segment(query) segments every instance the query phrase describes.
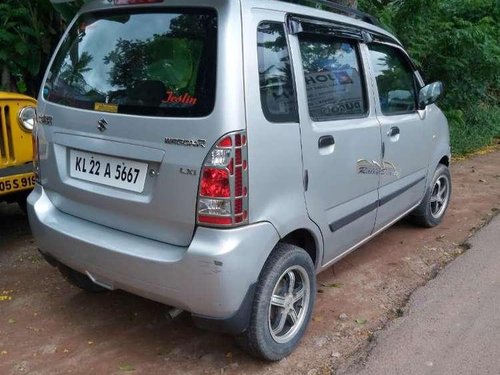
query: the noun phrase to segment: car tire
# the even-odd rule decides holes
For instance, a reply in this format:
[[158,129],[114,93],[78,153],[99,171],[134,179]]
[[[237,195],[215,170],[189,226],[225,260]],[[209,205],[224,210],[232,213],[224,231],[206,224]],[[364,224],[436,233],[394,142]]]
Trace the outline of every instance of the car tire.
[[451,198],[452,188],[451,176],[448,167],[442,164],[439,164],[427,189],[424,198],[420,204],[412,213],[410,217],[415,224],[429,228],[433,227],[439,224],[442,220],[448,207]]
[[315,268],[310,256],[302,249],[291,244],[279,243],[267,260],[260,274],[255,293],[249,327],[246,331],[236,337],[237,343],[247,352],[256,357],[270,361],[278,361],[291,353],[298,344],[303,335],[310,320],[315,300],[316,288]]
[[99,285],[94,283],[89,277],[73,269],[59,263],[58,268],[60,272],[67,281],[71,284],[87,292],[92,293],[101,293],[109,290]]

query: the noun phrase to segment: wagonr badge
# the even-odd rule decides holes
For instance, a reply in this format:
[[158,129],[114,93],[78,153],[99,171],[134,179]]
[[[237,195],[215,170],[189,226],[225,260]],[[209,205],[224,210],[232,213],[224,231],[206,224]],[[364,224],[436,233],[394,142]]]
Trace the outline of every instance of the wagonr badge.
[[183,146],[200,147],[205,148],[206,146],[206,140],[202,139],[194,140],[190,139],[186,139],[174,138],[166,137],[165,139],[165,143],[170,144]]

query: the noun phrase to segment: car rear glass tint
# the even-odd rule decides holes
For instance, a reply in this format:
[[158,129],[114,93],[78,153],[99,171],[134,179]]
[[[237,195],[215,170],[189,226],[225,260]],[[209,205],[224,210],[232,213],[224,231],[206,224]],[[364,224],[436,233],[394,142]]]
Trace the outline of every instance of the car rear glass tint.
[[55,103],[83,109],[141,115],[192,117],[209,115],[215,103],[215,88],[217,41],[217,18],[215,10],[191,8],[189,9],[134,11],[102,11],[82,15],[73,26],[58,53],[52,66],[43,91],[44,98]]
[[300,38],[300,47],[304,71],[310,115],[314,121],[324,121],[333,120],[344,117],[363,117],[367,112],[367,106],[359,55],[356,41],[327,37],[307,35]]

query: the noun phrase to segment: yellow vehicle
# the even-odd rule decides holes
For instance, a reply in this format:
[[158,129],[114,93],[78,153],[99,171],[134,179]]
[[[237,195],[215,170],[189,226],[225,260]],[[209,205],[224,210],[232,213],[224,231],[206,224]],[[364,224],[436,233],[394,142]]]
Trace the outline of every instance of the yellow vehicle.
[[36,100],[28,96],[15,93],[0,92],[0,202],[4,201],[9,202],[18,202],[21,208],[25,209],[27,196],[33,187],[35,181],[35,177],[32,171],[33,146],[32,139],[32,132],[36,118]]

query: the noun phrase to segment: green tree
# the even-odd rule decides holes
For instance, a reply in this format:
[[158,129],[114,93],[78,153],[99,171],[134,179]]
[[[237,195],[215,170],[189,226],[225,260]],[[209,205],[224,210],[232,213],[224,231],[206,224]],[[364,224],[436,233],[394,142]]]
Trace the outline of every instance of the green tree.
[[0,89],[23,92],[36,96],[43,72],[52,51],[60,36],[63,26],[58,16],[48,0],[27,1],[23,0],[3,0],[0,4]]
[[447,94],[439,104],[446,114],[450,123],[453,151],[459,154],[466,153],[490,143],[494,137],[500,136],[500,108],[499,104],[500,90],[500,8],[497,0],[359,0],[360,9],[376,15],[386,28],[395,33],[406,47],[427,82],[440,80],[444,82]]

